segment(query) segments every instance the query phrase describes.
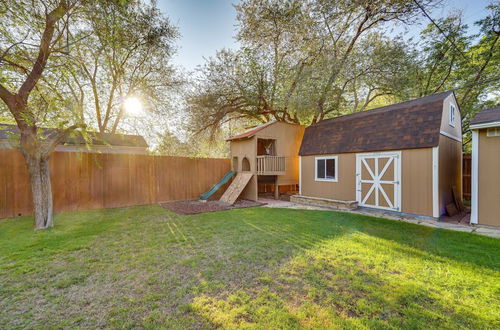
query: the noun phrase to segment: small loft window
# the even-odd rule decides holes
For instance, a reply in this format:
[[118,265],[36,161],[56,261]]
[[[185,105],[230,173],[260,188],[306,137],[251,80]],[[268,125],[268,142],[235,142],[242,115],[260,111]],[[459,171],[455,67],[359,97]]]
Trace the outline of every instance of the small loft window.
[[450,126],[455,127],[456,113],[456,109],[454,105],[452,104],[450,104],[449,119],[449,124]]
[[315,157],[315,181],[325,181],[338,182],[338,156],[330,156],[328,157]]
[[500,137],[500,127],[495,127],[497,128],[488,128],[487,131],[487,137]]

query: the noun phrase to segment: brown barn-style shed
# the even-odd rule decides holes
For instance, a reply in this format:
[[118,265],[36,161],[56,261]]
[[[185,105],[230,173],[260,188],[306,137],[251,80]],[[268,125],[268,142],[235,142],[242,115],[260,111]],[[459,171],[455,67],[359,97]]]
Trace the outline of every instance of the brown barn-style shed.
[[472,171],[471,222],[473,224],[496,226],[500,226],[500,119],[500,107],[480,111],[470,122],[470,127],[472,131]]
[[300,196],[335,202],[347,202],[364,207],[377,208],[412,214],[437,217],[445,213],[445,206],[454,200],[453,187],[461,200],[462,160],[462,136],[460,112],[453,92],[445,92],[397,104],[326,120],[306,128],[300,150]]

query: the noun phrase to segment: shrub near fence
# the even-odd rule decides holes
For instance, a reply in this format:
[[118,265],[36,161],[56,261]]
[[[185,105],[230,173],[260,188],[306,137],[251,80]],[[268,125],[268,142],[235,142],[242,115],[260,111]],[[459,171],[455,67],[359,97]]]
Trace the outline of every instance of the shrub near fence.
[[[213,159],[121,154],[105,154],[62,152],[55,152],[51,157],[50,162],[54,207],[55,212],[86,209],[108,208],[150,204],[175,200],[195,199],[222,178],[231,168],[230,159]],[[0,150],[0,218],[28,215],[32,215],[32,199],[28,173],[21,153],[17,150]],[[221,187],[214,198],[220,197],[227,186]]]

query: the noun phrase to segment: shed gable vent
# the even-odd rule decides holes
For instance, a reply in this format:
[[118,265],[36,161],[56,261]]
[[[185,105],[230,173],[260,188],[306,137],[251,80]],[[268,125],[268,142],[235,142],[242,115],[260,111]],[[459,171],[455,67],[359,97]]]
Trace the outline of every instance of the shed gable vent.
[[500,128],[496,127],[498,128],[489,128],[487,131],[487,136],[490,137],[500,137]]

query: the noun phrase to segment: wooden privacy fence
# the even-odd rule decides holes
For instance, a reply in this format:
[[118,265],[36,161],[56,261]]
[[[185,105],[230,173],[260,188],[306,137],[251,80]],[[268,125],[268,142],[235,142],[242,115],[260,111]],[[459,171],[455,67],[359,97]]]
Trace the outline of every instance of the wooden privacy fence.
[[[210,159],[124,154],[105,154],[62,152],[54,152],[51,157],[50,162],[54,207],[55,211],[108,208],[150,204],[174,200],[196,199],[222,178],[231,168],[230,159]],[[31,189],[24,159],[18,150],[0,150],[0,218],[28,215],[32,215],[32,204]],[[229,184],[225,184],[214,197],[220,197]]]
[[462,184],[463,186],[463,198],[466,200],[471,200],[471,154],[463,154],[463,168],[462,166],[463,176]]

